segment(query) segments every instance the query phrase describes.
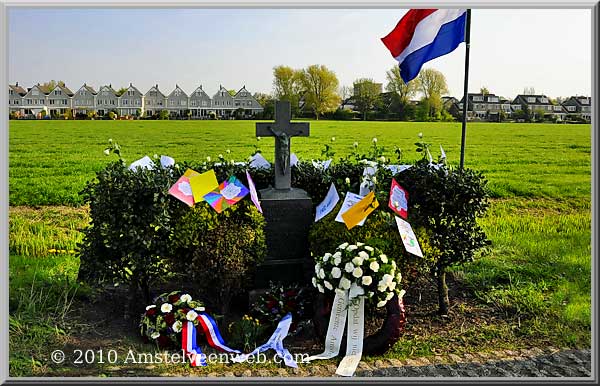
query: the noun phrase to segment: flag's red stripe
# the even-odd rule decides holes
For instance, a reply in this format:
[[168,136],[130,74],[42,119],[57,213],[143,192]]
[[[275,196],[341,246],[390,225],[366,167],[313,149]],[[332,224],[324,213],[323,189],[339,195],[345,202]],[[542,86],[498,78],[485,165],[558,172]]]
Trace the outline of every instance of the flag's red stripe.
[[418,23],[426,17],[436,11],[438,9],[411,9],[406,13],[391,32],[381,40],[390,51],[393,57],[397,57],[409,44],[413,37],[415,29]]
[[209,327],[207,325],[205,321],[202,317],[198,316],[197,319],[200,323],[203,329],[208,342],[211,347],[219,349],[221,351],[223,351],[220,347],[216,345],[212,338],[212,336],[210,333]]
[[184,322],[182,332],[182,347],[183,351],[187,354],[188,353],[187,348],[187,323]]

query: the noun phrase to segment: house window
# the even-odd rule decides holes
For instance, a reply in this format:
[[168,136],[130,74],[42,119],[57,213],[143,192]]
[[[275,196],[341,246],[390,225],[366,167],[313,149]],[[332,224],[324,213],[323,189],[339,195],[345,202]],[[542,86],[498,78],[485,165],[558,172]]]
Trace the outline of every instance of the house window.
[[53,105],[55,104],[55,100],[52,99],[48,102],[51,102],[48,104]]
[[132,91],[128,91],[127,94],[129,96],[134,96],[134,91],[130,90]]
[[174,95],[176,96],[180,96],[181,93],[180,90],[175,90]]
[[248,101],[248,106],[252,106],[252,102],[250,101]]
[[85,95],[85,91],[84,90],[80,90],[79,93],[79,95],[83,95],[81,96]]
[[176,101],[170,100],[169,103],[170,106],[174,106],[175,102]]
[[190,104],[192,105],[190,106],[197,106],[197,101],[196,100],[192,100]]
[[39,91],[38,90],[34,90],[30,93],[35,96],[39,95]]
[[491,102],[497,102],[495,103],[499,102],[499,98],[497,97],[488,97],[488,101]]
[[115,100],[111,100],[110,103],[111,105],[115,105]]
[[128,105],[128,100],[126,99],[121,101],[123,102],[123,105]]
[[108,94],[108,90],[107,92],[106,90],[102,92],[102,94],[103,96],[107,96]]
[[207,101],[202,101],[202,106],[207,106]]
[[535,103],[535,97],[528,97],[527,100],[528,103]]
[[567,110],[571,112],[572,112],[576,111],[576,107],[574,106],[567,106]]
[[61,95],[61,93],[62,95],[61,90],[55,90],[54,93],[54,95]]
[[180,103],[181,106],[185,106],[186,105],[186,101],[185,100],[181,100]]
[[12,90],[9,90],[9,95],[14,95],[14,90],[10,89]]
[[482,101],[484,100],[482,96],[473,96],[473,101]]
[[547,110],[550,111],[552,111],[553,107],[554,106],[550,105],[548,107],[547,105]]
[[541,99],[540,97],[540,102],[543,103],[548,103],[548,98],[542,97]]

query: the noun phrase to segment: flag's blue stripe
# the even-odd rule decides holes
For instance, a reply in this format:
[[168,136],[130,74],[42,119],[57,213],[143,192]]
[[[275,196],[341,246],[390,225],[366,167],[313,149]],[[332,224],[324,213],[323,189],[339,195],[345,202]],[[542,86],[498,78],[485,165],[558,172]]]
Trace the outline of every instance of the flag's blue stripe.
[[462,16],[450,22],[443,25],[440,29],[433,42],[408,55],[400,65],[400,71],[402,79],[407,83],[416,77],[424,63],[431,60],[449,53],[453,51],[459,44],[465,40],[466,11]]

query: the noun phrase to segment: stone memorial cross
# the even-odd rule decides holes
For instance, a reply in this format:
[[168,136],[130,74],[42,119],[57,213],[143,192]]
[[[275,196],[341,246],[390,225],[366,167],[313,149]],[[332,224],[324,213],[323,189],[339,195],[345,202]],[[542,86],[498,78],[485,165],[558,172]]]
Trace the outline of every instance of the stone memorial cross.
[[256,136],[259,137],[275,136],[275,189],[280,190],[291,190],[290,146],[290,139],[294,136],[309,136],[309,123],[291,122],[291,105],[289,101],[277,101],[275,105],[275,123],[256,123]]

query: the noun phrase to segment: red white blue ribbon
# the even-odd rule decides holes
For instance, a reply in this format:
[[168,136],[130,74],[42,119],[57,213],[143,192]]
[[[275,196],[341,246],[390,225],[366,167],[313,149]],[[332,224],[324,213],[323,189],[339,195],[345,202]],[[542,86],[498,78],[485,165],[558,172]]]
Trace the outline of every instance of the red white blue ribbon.
[[218,327],[216,322],[211,316],[206,313],[200,313],[197,318],[204,331],[207,341],[210,346],[223,352],[234,353],[240,354],[242,351],[232,349],[225,344]]
[[289,313],[281,319],[275,331],[266,343],[257,348],[249,354],[241,354],[233,358],[232,361],[239,363],[246,361],[249,357],[265,351],[269,349],[272,349],[276,351],[276,356],[283,358],[285,364],[290,367],[296,368],[298,367],[290,352],[283,346],[283,341],[288,334],[292,319],[291,313]]
[[185,354],[189,359],[192,367],[203,366],[207,366],[206,360],[206,356],[202,353],[201,349],[197,346],[196,335],[196,328],[192,322],[188,321],[183,324],[182,333],[182,348]]

